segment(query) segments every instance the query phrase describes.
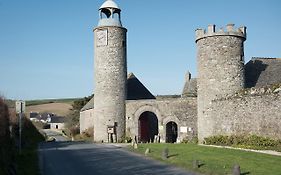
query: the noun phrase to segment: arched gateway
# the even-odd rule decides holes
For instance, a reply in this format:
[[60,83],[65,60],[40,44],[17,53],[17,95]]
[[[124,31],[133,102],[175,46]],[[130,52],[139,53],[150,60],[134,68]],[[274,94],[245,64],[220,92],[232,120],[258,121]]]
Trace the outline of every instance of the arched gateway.
[[178,127],[176,123],[172,121],[170,123],[169,121],[166,125],[166,143],[175,143],[177,141],[178,133]]
[[139,139],[138,137],[139,142],[143,142],[145,143],[150,142],[154,142],[155,135],[158,135],[158,120],[156,115],[152,112],[146,111],[141,114],[138,121],[138,131]]

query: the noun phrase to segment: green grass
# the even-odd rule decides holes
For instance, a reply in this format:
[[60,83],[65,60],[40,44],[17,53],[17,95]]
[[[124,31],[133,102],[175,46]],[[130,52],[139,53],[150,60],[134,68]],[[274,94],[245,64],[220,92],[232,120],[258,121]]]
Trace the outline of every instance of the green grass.
[[37,148],[38,148],[38,143],[44,141],[44,138],[35,127],[27,118],[24,122],[25,122],[23,131],[22,135],[23,145],[22,153],[16,155],[17,169],[17,174],[20,175],[39,175],[39,164]]
[[[150,148],[151,150],[150,156],[158,160],[164,161],[161,159],[162,151],[166,146],[169,150],[169,154],[170,156],[165,162],[179,166],[193,171],[211,175],[218,175],[231,174],[232,167],[236,164],[239,164],[241,168],[241,172],[245,174],[262,175],[281,175],[281,157],[258,153],[236,150],[220,148],[208,147],[192,144],[140,144],[137,150],[130,148],[131,150],[144,154],[146,148]],[[199,160],[201,165],[199,169],[192,169],[192,160]]]
[[26,106],[29,106],[38,105],[52,103],[65,103],[72,104],[75,100],[79,100],[81,98],[68,98],[64,99],[48,99],[36,100],[32,100],[26,101]]
[[[83,98],[66,98],[64,99],[47,99],[31,100],[27,100],[26,102],[26,106],[30,106],[37,105],[53,103],[65,103],[72,104],[73,102],[77,100],[81,99]],[[14,108],[15,106],[15,104],[16,100],[14,100],[6,99],[5,102],[9,107],[10,108]]]

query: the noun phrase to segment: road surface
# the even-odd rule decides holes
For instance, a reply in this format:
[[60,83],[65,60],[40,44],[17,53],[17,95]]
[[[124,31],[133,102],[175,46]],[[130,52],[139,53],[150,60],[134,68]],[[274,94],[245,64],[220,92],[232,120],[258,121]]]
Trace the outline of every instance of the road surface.
[[48,142],[40,144],[39,149],[39,153],[40,167],[42,175],[112,175],[180,175],[194,175],[194,173],[189,173],[181,169],[170,166],[141,156],[127,151],[123,148],[119,147],[115,145],[95,144],[86,143],[80,142]]
[[46,129],[41,130],[50,138],[51,137],[55,138],[56,141],[67,141],[67,138],[62,135],[62,133],[54,130]]

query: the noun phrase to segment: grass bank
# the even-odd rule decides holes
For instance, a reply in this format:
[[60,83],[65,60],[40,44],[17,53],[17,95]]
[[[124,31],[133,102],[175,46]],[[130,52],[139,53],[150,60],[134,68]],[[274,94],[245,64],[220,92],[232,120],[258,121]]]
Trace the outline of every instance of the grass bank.
[[22,150],[21,154],[17,153],[16,155],[17,173],[19,175],[39,175],[39,164],[37,148],[38,148],[38,143],[44,141],[45,139],[32,123],[27,119],[25,119],[24,123],[24,127],[22,133]]
[[[265,174],[276,175],[281,175],[281,157],[258,153],[235,150],[222,148],[218,148],[208,147],[192,144],[139,144],[137,149],[130,148],[132,151],[144,154],[146,149],[148,148],[152,151],[148,155],[153,158],[159,160],[182,167],[197,172],[205,174],[214,175],[218,175],[231,174],[232,167],[236,164],[240,165],[242,174],[265,175]],[[168,148],[169,152],[169,158],[166,160],[162,160],[162,152],[164,148]],[[201,165],[198,169],[193,169],[192,162],[197,159]]]

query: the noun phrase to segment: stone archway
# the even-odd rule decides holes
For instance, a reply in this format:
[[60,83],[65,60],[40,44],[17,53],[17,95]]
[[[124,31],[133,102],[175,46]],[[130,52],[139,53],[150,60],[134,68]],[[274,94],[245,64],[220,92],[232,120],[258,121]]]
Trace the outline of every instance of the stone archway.
[[138,121],[138,138],[139,142],[147,143],[148,142],[154,142],[155,135],[158,135],[159,132],[158,127],[158,120],[157,116],[153,112],[147,111],[141,114]]
[[171,121],[167,123],[166,126],[166,143],[173,143],[177,142],[178,132],[178,127],[176,123],[172,121]]

